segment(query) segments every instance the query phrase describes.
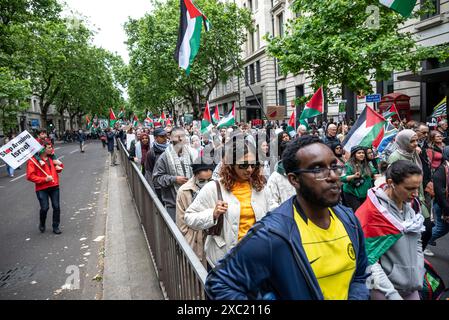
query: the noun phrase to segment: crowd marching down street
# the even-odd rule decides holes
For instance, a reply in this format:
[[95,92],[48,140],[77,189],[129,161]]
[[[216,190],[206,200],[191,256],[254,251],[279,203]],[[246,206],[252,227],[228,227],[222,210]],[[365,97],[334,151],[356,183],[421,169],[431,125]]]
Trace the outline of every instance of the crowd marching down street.
[[[355,123],[336,123],[299,125],[296,130],[286,123],[268,122],[256,126],[227,119],[227,125],[212,121],[207,107],[201,124],[198,120],[186,125],[180,118],[174,126],[170,120],[146,123],[122,121],[98,134],[111,155],[111,167],[116,165],[118,140],[129,150],[129,161],[134,161],[208,272],[206,291],[210,299],[398,299],[417,300],[443,292],[444,284],[425,257],[434,255],[430,248],[449,232],[449,201],[446,190],[449,168],[448,124],[442,119],[432,131],[425,123],[400,121],[396,112],[380,115],[368,106]],[[53,231],[59,235],[58,173],[64,168],[52,151],[52,145],[42,130],[38,138],[45,148],[28,163],[27,179],[36,183],[36,190],[41,207],[40,230],[44,232],[49,196],[54,205]],[[430,272],[438,286],[425,284]],[[38,170],[39,165],[43,167],[49,176]],[[371,123],[371,130],[367,130],[368,119]]]

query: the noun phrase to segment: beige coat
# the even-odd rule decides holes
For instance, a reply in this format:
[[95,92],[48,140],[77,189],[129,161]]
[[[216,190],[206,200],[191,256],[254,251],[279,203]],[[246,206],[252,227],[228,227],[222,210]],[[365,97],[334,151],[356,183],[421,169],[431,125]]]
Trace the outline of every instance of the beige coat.
[[[228,210],[224,216],[222,233],[218,236],[207,236],[204,246],[207,261],[213,268],[219,260],[237,244],[240,221],[240,203],[236,197],[230,192],[225,189],[224,185],[220,182],[223,200],[228,203]],[[193,202],[188,208],[185,213],[185,223],[196,230],[205,230],[217,224],[213,217],[213,212],[218,200],[217,189],[215,181],[211,181],[203,187]],[[268,204],[264,190],[258,192],[253,189],[251,199],[251,205],[255,214],[256,221],[261,220],[266,214],[268,210]]]
[[179,188],[177,195],[176,202],[176,224],[192,249],[196,254],[206,268],[206,260],[204,256],[204,244],[203,240],[205,236],[204,232],[201,230],[195,230],[189,227],[185,222],[184,218],[185,212],[192,202],[193,194],[198,191],[199,188],[195,185],[195,177],[192,177],[183,185]]

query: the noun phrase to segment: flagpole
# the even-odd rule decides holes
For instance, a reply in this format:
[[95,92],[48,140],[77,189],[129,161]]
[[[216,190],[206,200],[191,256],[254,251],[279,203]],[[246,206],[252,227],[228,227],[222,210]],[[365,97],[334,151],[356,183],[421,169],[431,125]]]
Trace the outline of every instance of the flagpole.
[[43,170],[39,164],[35,162],[34,157],[34,155],[29,159],[41,170],[47,177],[49,176],[51,175],[49,175]]

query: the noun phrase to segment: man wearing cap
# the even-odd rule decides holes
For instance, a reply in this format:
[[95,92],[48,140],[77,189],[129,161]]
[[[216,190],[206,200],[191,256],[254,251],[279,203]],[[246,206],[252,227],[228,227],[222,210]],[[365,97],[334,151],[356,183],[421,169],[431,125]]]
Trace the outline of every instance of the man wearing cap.
[[162,201],[161,193],[161,189],[158,187],[156,188],[153,183],[152,174],[156,162],[159,158],[161,154],[165,151],[168,145],[167,140],[167,132],[163,128],[159,127],[159,128],[154,129],[153,135],[155,140],[148,153],[146,157],[144,166],[146,169],[146,176],[145,174],[146,179],[158,196],[159,200]]
[[162,201],[174,222],[176,218],[176,195],[180,187],[188,181],[193,176],[191,164],[193,163],[194,155],[187,143],[186,136],[184,129],[180,127],[174,127],[171,133],[171,142],[163,154],[159,158],[155,164],[153,171],[153,182],[155,187],[161,189],[161,193]]
[[203,242],[204,234],[204,230],[195,230],[186,225],[184,218],[185,212],[201,189],[207,183],[212,180],[212,174],[214,167],[212,164],[199,163],[192,164],[192,169],[194,176],[179,188],[176,201],[176,224],[184,236],[191,247],[206,268],[206,260],[204,256],[204,246]]

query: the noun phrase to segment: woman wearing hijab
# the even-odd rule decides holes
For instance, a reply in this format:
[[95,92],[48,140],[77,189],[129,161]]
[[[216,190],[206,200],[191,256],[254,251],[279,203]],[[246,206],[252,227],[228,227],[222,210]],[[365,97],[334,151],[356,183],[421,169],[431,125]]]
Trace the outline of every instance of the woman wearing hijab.
[[140,140],[134,144],[134,148],[132,144],[131,147],[129,154],[129,159],[141,165],[142,174],[145,175],[145,166],[144,166],[147,153],[150,147],[149,139],[149,135],[143,132],[140,136]]
[[433,209],[435,225],[432,230],[432,235],[429,244],[449,233],[449,200],[447,196],[447,185],[449,181],[449,146],[445,146],[443,150],[443,159],[439,168],[435,172],[432,179],[434,184],[435,197],[434,202]]
[[[399,132],[396,137],[396,141],[397,149],[390,155],[388,159],[388,163],[391,164],[399,160],[406,160],[411,162],[415,164],[422,170],[422,163],[420,159],[419,155],[417,151],[418,143],[418,136],[415,131],[410,129],[406,129]],[[420,202],[421,206],[421,212],[425,219],[424,225],[426,228],[422,235],[422,242],[423,246],[424,254],[429,255],[434,255],[428,250],[424,250],[426,247],[431,237],[432,233],[432,223],[430,217],[430,213],[429,209],[425,200],[424,191],[423,185],[421,185],[419,190],[419,194],[418,198]]]

